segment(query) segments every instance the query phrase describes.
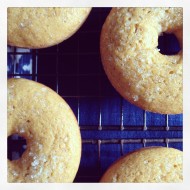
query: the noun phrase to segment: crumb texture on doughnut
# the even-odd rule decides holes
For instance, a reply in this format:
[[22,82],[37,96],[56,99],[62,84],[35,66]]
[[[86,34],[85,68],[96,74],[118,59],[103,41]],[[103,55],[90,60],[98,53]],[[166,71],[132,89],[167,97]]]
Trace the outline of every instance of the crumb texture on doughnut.
[[167,183],[171,182],[175,183],[182,182],[183,180],[182,164],[183,160],[182,152],[176,149],[163,147],[151,147],[149,148],[142,148],[134,152],[128,154],[122,157],[109,167],[101,179],[100,183],[101,182],[106,183],[104,182],[127,183]]
[[42,48],[54,45],[59,43],[63,41],[68,38],[76,32],[83,23],[87,17],[90,12],[91,8],[37,8],[8,8],[7,16],[8,20],[8,30],[7,34],[8,38],[8,44],[12,46],[22,47],[27,48]]
[[8,136],[16,134],[25,138],[27,142],[27,148],[19,160],[8,161],[8,182],[19,183],[35,183],[39,182],[43,183],[50,182],[58,183],[67,182],[72,182],[74,179],[78,169],[81,155],[81,139],[79,127],[76,119],[68,104],[55,92],[49,88],[39,83],[25,79],[8,79],[8,125],[7,134]]
[[[107,18],[102,28],[100,43],[101,57],[105,71],[110,81],[116,90],[126,99],[130,102],[146,110],[158,113],[169,114],[177,114],[182,113],[182,51],[182,39],[183,15],[182,8],[113,8]],[[163,32],[168,33],[174,33],[179,41],[181,49],[178,54],[169,56],[161,54],[158,48],[158,38]]]

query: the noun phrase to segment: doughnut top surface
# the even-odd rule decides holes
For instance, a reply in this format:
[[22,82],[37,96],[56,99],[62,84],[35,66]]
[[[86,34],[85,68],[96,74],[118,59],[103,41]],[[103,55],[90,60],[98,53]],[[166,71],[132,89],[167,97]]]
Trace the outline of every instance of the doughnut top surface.
[[[126,99],[130,102],[146,110],[153,112],[165,114],[178,114],[183,112],[182,104],[182,39],[183,15],[182,8],[113,8],[107,18],[103,26],[101,34],[100,46],[102,62],[106,73],[110,81],[116,90]],[[162,55],[157,47],[158,45],[158,38],[163,32],[168,33],[174,33],[178,40],[181,47],[181,51],[177,54],[172,56]]]
[[8,136],[16,134],[25,138],[27,142],[27,148],[20,159],[12,161],[8,160],[8,182],[17,182],[21,183],[25,182],[29,183],[38,182],[54,182],[58,183],[63,182],[72,182],[74,179],[79,166],[81,154],[81,138],[78,124],[74,115],[67,103],[56,93],[49,88],[39,83],[30,80],[22,79],[8,79],[8,125],[7,132]]
[[183,160],[182,155],[183,153],[177,149],[161,147],[151,147],[149,148],[143,148],[136,151],[128,154],[122,157],[117,161],[111,165],[102,177],[101,182],[117,182],[124,183],[128,182],[129,183],[155,183],[178,182],[182,182],[183,178],[182,165]]
[[92,8],[8,8],[8,34],[7,32],[8,38],[8,44],[12,46],[22,47],[27,48],[42,48],[54,45],[59,43],[68,38],[76,32],[85,20],[89,13]]

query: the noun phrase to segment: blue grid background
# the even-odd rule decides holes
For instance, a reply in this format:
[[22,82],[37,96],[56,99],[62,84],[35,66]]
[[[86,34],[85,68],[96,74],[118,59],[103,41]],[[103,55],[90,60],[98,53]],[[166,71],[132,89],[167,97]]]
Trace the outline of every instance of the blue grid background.
[[[182,128],[183,118],[182,114],[176,115],[164,115],[147,112],[131,104],[122,98],[112,87],[105,74],[102,65],[99,50],[99,41],[101,29],[106,17],[111,8],[93,8],[87,20],[77,33],[67,40],[55,46],[48,48],[35,50],[8,47],[8,63],[7,67],[8,77],[18,77],[26,78],[37,81],[46,85],[53,89],[63,97],[71,107],[77,118],[81,129],[81,133],[83,142],[82,147],[82,156],[79,170],[76,177],[75,182],[98,182],[100,178],[110,164],[124,154],[145,146],[158,146],[173,147],[182,150]],[[160,39],[160,46],[166,47],[165,43]],[[174,43],[169,49],[173,51],[176,45]]]

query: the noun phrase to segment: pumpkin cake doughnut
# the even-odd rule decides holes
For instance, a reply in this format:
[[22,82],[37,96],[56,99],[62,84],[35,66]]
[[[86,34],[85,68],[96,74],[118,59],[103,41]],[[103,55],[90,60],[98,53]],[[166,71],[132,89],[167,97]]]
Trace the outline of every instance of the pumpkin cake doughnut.
[[26,48],[43,48],[55,45],[65,40],[74,34],[80,27],[86,19],[92,8],[8,8],[7,16],[8,20],[8,30],[7,34],[8,38],[8,45]]
[[183,158],[182,151],[173,148],[159,147],[151,147],[147,148],[142,148],[123,156],[109,167],[108,169],[102,177],[100,182],[105,183],[113,183],[111,182],[120,183],[174,183],[178,183],[183,181],[183,174],[182,167]]
[[[109,14],[102,28],[100,44],[101,57],[104,69],[113,87],[126,99],[133,104],[145,110],[163,114],[178,114],[183,112],[182,103],[182,39],[183,15],[182,8],[113,8]],[[173,33],[179,41],[181,50],[178,54],[169,56],[161,54],[158,48],[158,37],[164,33]]]
[[66,102],[55,92],[42,84],[26,79],[8,79],[8,130],[7,135],[10,136],[16,134],[26,139],[27,147],[25,151],[19,159],[15,160],[8,160],[8,182],[13,183],[40,183],[53,182],[55,183],[72,182],[74,179],[78,169],[81,156],[81,138],[78,123],[72,111]]

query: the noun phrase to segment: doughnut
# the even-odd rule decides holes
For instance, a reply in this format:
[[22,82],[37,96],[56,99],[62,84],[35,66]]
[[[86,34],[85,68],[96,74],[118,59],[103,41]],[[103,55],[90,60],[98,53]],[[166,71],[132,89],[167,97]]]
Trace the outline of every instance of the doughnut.
[[[183,68],[182,61],[182,42],[183,12],[182,8],[113,8],[107,17],[105,22],[102,28],[100,40],[100,46],[101,58],[104,69],[107,76],[113,86],[119,94],[131,103],[145,110],[152,112],[163,114],[179,114],[183,112],[182,97],[182,66]],[[164,33],[174,34],[179,41],[180,51],[174,55],[163,55],[157,47],[158,45],[158,37]]]
[[26,139],[27,146],[26,149],[20,158],[15,160],[8,160],[8,183],[54,183],[73,182],[74,179],[78,170],[81,154],[81,137],[79,127],[76,118],[67,103],[55,92],[48,87],[32,80],[11,78],[12,79],[8,79],[8,122],[7,133],[8,137],[16,134]]
[[43,48],[55,45],[67,39],[75,33],[80,27],[86,19],[92,8],[8,8],[7,14],[8,24],[8,30],[7,34],[8,38],[8,45],[20,47],[25,48]]
[[123,156],[109,167],[102,177],[100,181],[102,183],[114,183],[112,182],[119,183],[171,183],[171,182],[175,183],[182,182],[183,180],[182,164],[183,160],[182,151],[173,148],[159,147],[151,147],[147,148],[142,148]]

